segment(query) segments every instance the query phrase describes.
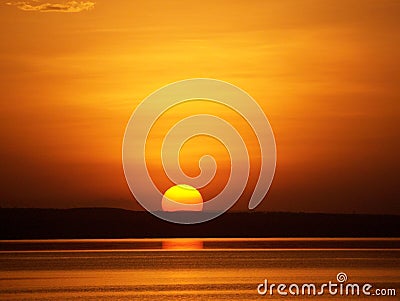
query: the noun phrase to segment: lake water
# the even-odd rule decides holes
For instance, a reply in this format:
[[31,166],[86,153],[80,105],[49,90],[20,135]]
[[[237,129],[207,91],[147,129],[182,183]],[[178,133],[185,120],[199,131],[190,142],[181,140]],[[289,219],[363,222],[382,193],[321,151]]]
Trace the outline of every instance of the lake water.
[[[53,240],[31,241],[0,241],[0,300],[184,300],[358,300],[400,300],[400,239],[163,239],[135,239],[131,240]],[[319,292],[321,285],[330,281],[337,284],[372,284],[368,292],[372,295],[347,296],[339,292],[335,295],[330,294],[327,287],[323,288],[321,295],[292,295],[287,288],[292,284],[298,285],[301,293],[301,284],[314,284]],[[280,296],[276,290],[261,296],[257,291],[257,286],[266,280],[271,284],[285,284],[287,296]],[[337,280],[338,273],[346,273],[347,281],[341,282]],[[390,293],[395,292],[397,296],[377,296],[377,292]]]

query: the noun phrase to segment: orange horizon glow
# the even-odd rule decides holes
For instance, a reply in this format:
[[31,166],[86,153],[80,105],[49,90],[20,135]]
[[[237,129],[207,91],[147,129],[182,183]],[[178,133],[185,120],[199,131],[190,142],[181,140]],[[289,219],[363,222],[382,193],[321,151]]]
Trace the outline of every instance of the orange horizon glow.
[[[35,2],[32,6],[0,4],[0,63],[2,71],[0,77],[2,117],[0,121],[0,147],[2,190],[1,207],[117,207],[136,210],[143,209],[133,198],[126,184],[121,164],[121,146],[126,125],[133,111],[146,96],[163,86],[179,80],[202,77],[219,79],[234,84],[249,93],[259,104],[270,121],[277,144],[277,171],[267,199],[257,210],[268,211],[288,211],[398,213],[397,171],[400,140],[398,128],[400,65],[398,58],[400,14],[400,4],[395,1],[270,1],[141,1],[118,0],[91,2],[90,7],[66,7],[60,12],[54,12]],[[249,149],[251,162],[250,179],[242,198],[231,210],[247,210],[248,199],[256,182],[261,160],[254,133],[234,111],[201,101],[172,108],[162,116],[151,132],[146,152],[149,173],[161,192],[177,184],[168,180],[162,169],[159,152],[163,135],[175,121],[194,113],[213,113],[230,122],[242,135]],[[226,183],[230,169],[228,151],[215,139],[199,136],[185,143],[180,156],[182,169],[191,176],[199,175],[198,158],[207,153],[214,155],[218,166],[216,178],[199,191],[205,201],[215,197]]]

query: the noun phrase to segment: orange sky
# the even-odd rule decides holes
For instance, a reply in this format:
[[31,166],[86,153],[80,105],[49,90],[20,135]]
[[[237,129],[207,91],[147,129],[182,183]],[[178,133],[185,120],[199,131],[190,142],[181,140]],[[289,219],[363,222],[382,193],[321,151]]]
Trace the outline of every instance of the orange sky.
[[[57,207],[96,206],[139,208],[131,196],[123,175],[121,160],[121,145],[125,127],[133,110],[142,99],[165,84],[188,78],[205,77],[220,79],[239,86],[257,100],[269,119],[275,134],[278,154],[277,171],[269,194],[258,210],[346,212],[400,212],[398,182],[399,159],[400,63],[398,56],[400,41],[400,3],[396,1],[105,1],[83,2],[82,7],[55,0],[42,2],[27,1],[25,5],[3,0],[0,6],[0,86],[1,90],[0,149],[1,206]],[[206,194],[214,195],[227,175],[220,172],[221,177]],[[195,156],[196,148],[189,145],[184,158]],[[237,117],[228,112],[220,112],[234,123]],[[246,208],[248,201],[244,198],[234,208]],[[183,160],[188,171],[193,172],[190,160]],[[154,177],[160,178],[158,167],[153,165]],[[227,166],[221,149],[221,166]],[[194,107],[184,109],[185,113],[196,111]],[[171,112],[171,116],[179,117],[181,113]],[[246,194],[250,193],[254,175]],[[48,2],[59,5],[48,6]]]

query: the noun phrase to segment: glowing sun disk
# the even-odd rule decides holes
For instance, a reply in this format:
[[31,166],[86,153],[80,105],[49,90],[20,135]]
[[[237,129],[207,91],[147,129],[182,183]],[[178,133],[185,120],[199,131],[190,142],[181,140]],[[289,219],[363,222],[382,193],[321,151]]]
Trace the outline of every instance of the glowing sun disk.
[[189,185],[184,184],[180,184],[172,187],[167,190],[164,194],[162,201],[162,207],[163,211],[171,211],[169,212],[178,211],[202,211],[203,207],[203,200],[201,195],[199,191],[195,188]]

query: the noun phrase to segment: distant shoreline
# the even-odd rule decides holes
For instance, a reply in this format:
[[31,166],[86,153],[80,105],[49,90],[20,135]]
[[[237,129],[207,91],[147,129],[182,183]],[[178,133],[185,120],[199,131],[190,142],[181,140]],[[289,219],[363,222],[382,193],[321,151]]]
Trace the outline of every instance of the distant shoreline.
[[209,237],[220,238],[232,238],[236,237],[251,238],[270,238],[284,237],[297,238],[328,237],[347,237],[352,238],[363,237],[367,238],[392,237],[400,237],[400,215],[343,214],[309,213],[269,212],[228,212],[217,218],[206,223],[191,225],[182,225],[170,223],[159,219],[144,211],[134,211],[112,208],[83,208],[61,209],[17,208],[0,208],[0,240],[29,239],[66,239],[141,238],[178,238],[192,237],[205,238]]
[[137,238],[135,239],[42,239],[20,240],[0,240],[0,254],[9,253],[25,253],[34,252],[38,253],[77,252],[132,252],[137,251],[150,252],[163,250],[168,251],[225,251],[297,251],[301,252],[308,251],[317,251],[321,250],[328,251],[387,251],[400,252],[400,238],[161,238]]

